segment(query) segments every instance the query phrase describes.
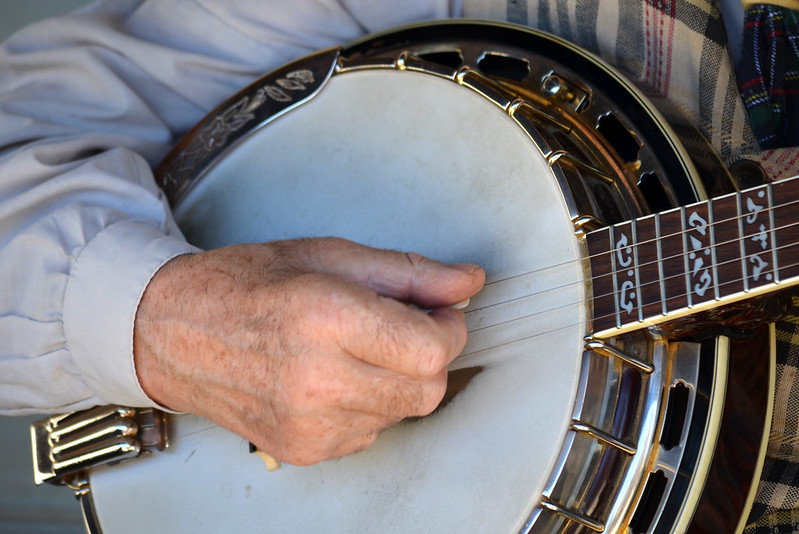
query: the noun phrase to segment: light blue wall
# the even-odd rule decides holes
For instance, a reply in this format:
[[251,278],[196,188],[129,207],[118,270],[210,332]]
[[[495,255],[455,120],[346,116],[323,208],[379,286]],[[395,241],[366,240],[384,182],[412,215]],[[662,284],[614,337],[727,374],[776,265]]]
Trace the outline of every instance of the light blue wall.
[[89,0],[0,0],[0,40],[4,40],[15,31],[23,26],[40,19],[68,12],[89,3]]
[[0,534],[79,534],[84,532],[78,504],[71,490],[62,487],[46,486],[38,487],[34,485],[32,475],[32,459],[29,435],[29,424],[35,418],[0,417],[0,500]]
[[[32,477],[32,461],[29,440],[29,425],[34,418],[28,417],[22,418],[0,417],[0,479],[4,481],[0,485],[0,534],[80,534],[84,532],[77,502],[69,489],[49,486],[35,487]],[[89,0],[0,0],[0,41],[4,40],[19,28],[37,20],[68,12],[87,4]]]

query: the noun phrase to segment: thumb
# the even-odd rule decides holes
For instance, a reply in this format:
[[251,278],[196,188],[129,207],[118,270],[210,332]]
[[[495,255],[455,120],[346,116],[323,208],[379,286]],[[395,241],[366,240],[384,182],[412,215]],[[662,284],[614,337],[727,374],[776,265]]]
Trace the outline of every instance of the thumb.
[[485,281],[485,272],[478,266],[470,264],[458,264],[448,265],[415,253],[372,248],[339,238],[314,238],[302,240],[299,244],[301,251],[292,267],[303,270],[333,274],[370,289],[383,296],[429,308],[446,307],[470,298],[481,289]]

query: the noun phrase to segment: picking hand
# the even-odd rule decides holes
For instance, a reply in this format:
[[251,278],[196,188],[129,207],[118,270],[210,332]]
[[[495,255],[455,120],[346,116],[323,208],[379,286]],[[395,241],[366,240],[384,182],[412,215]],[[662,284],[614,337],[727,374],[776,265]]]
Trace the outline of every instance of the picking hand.
[[[467,338],[463,312],[449,307],[474,295],[482,286],[486,274],[474,265],[447,266],[412,253],[377,250],[340,239],[307,239],[303,240],[233,246],[175,258],[157,272],[141,300],[134,333],[134,353],[138,376],[147,395],[171,409],[199,414],[253,442],[260,449],[285,462],[302,465],[350,454],[370,446],[381,430],[407,417],[427,415],[437,407],[446,389],[447,365],[461,352]],[[415,309],[409,303],[432,311]]]

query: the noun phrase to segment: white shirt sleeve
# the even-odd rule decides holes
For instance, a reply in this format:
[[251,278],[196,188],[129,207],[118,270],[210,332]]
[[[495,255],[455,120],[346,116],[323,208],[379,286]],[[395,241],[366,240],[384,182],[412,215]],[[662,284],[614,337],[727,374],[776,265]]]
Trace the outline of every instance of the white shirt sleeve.
[[0,48],[0,300],[0,413],[11,414],[71,410],[107,403],[141,406],[153,405],[139,386],[133,363],[132,344],[134,318],[141,295],[153,274],[168,260],[180,254],[196,252],[182,237],[151,171],[178,137],[221,101],[262,74],[304,54],[399,24],[461,15],[458,0],[404,0],[401,6],[392,1],[358,0],[108,0],[63,18],[42,22],[17,33]]

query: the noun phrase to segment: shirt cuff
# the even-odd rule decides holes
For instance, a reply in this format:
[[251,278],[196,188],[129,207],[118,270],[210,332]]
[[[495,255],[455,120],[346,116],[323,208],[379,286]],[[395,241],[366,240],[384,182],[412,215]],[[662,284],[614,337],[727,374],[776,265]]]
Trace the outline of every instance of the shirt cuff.
[[64,328],[67,345],[78,368],[89,386],[100,398],[109,403],[137,407],[146,406],[159,407],[156,403],[145,394],[136,375],[133,354],[133,330],[137,308],[148,283],[161,266],[176,256],[200,251],[178,236],[171,236],[141,221],[124,220],[107,227],[87,244],[78,258],[67,286],[64,309]]

